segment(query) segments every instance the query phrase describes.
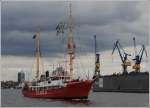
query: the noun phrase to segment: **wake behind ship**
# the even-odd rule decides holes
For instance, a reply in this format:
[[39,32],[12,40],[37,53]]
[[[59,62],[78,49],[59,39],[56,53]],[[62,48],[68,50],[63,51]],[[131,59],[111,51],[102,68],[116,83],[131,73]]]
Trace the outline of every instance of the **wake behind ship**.
[[[36,49],[35,47],[36,53],[36,65],[37,69],[36,74],[36,81],[28,82],[26,82],[22,90],[22,93],[24,96],[36,98],[45,98],[70,99],[87,99],[89,94],[89,92],[93,83],[93,80],[87,80],[73,79],[73,64],[75,49],[75,44],[73,40],[73,34],[72,36],[73,26],[72,19],[71,2],[70,4],[70,12],[68,29],[68,33],[67,40],[68,38],[67,48],[69,60],[69,71],[57,71],[57,73],[50,76],[49,75],[48,71],[46,75],[41,76],[41,78],[39,78],[40,74],[39,64],[40,62],[40,44],[39,37],[40,39],[40,34],[39,30],[33,37],[35,40]],[[63,33],[64,26],[61,22],[56,28],[57,30],[57,34],[62,33]]]

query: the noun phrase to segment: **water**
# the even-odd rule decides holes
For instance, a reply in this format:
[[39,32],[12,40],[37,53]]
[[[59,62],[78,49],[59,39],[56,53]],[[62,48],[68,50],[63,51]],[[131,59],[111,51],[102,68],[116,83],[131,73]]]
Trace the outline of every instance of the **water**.
[[93,92],[91,91],[90,95],[88,100],[80,100],[82,101],[76,100],[70,100],[48,99],[37,99],[33,98],[23,97],[21,93],[21,90],[14,90],[6,89],[2,89],[1,92],[1,103],[3,107],[142,107],[149,106],[149,94],[147,93],[126,93],[108,92]]

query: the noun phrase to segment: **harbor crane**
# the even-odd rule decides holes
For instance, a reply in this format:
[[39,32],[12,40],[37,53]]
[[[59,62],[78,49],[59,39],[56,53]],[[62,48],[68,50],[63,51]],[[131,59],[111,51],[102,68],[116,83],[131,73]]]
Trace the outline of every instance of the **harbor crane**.
[[140,66],[144,52],[145,52],[146,58],[147,56],[148,58],[147,53],[145,46],[143,44],[139,52],[138,53],[137,55],[136,42],[135,37],[133,37],[134,47],[135,54],[135,58],[133,59],[135,62],[135,63],[132,68],[135,69],[135,72],[140,72]]
[[95,46],[94,44],[95,48],[95,71],[94,75],[95,77],[98,76],[99,78],[100,74],[100,55],[97,51],[97,46],[96,35],[94,35],[94,42]]
[[123,74],[126,74],[127,72],[127,67],[130,66],[131,66],[131,62],[128,60],[128,56],[131,56],[131,54],[127,54],[122,47],[118,39],[114,44],[113,51],[112,50],[112,55],[113,55],[116,48],[117,48],[118,52],[122,62]]

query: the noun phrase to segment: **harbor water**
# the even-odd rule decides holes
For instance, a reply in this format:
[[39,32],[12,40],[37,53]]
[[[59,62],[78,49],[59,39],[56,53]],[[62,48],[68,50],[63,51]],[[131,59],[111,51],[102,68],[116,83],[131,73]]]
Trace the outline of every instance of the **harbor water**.
[[22,96],[21,91],[20,89],[2,89],[1,92],[1,106],[4,107],[148,107],[149,105],[149,94],[147,93],[128,93],[110,92],[92,92],[91,90],[88,100],[73,100],[47,99],[40,99],[30,98]]

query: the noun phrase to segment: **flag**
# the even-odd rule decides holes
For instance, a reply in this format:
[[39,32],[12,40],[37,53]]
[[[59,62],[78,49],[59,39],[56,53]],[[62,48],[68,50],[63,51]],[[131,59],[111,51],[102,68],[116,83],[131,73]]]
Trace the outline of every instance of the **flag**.
[[33,37],[34,40],[36,38],[36,34],[34,34]]
[[57,33],[57,37],[60,33],[64,33],[65,22],[64,24],[64,22],[60,22],[57,26],[56,29]]

